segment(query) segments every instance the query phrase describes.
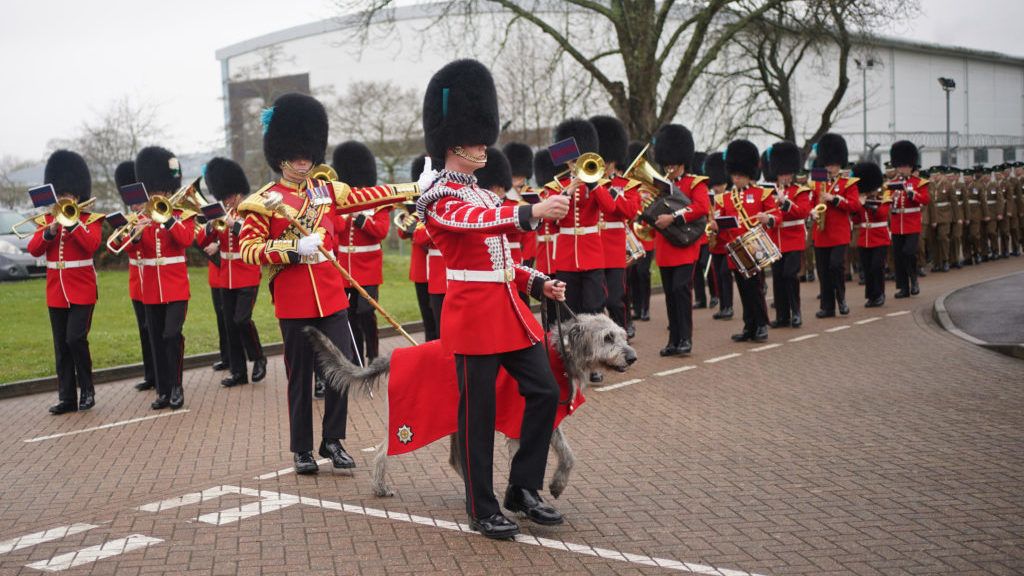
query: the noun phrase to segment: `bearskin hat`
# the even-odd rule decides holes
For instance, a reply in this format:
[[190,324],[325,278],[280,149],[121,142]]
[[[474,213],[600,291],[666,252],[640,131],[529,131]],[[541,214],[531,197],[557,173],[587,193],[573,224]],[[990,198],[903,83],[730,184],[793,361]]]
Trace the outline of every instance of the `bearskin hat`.
[[801,154],[800,148],[794,143],[787,141],[780,141],[772,145],[770,149],[769,159],[770,163],[770,172],[776,176],[781,175],[790,175],[799,173],[802,165]]
[[61,149],[52,153],[48,159],[44,171],[44,178],[45,182],[52,185],[57,196],[69,194],[77,198],[78,202],[83,202],[91,197],[91,175],[87,164],[83,157],[72,151]]
[[701,175],[705,175],[703,171],[703,166],[705,161],[707,157],[707,154],[703,152],[695,152],[692,159],[693,164],[692,168],[688,166],[688,171],[692,174]]
[[762,152],[759,161],[759,170],[762,175],[765,182],[776,182],[776,174],[771,169],[770,156],[772,151],[770,146]]
[[114,179],[116,188],[119,189],[125,185],[137,182],[136,178],[134,161],[123,161],[115,168]]
[[512,188],[512,176],[510,164],[504,154],[498,149],[494,147],[489,147],[486,149],[487,159],[486,164],[474,172],[480,187],[486,189],[490,189],[498,185],[507,191]]
[[655,135],[654,140],[654,160],[660,167],[682,165],[689,171],[692,167],[695,147],[692,134],[688,128],[679,124],[668,124],[661,127]]
[[222,201],[234,195],[248,195],[250,191],[249,183],[242,167],[230,159],[222,157],[215,157],[205,164],[203,175],[207,188],[217,201]]
[[825,133],[819,140],[816,145],[817,157],[822,167],[830,165],[838,165],[844,168],[848,163],[848,151],[846,141],[841,135],[834,133]]
[[593,124],[586,120],[579,118],[571,118],[560,123],[555,129],[553,135],[553,141],[558,142],[570,138],[574,138],[577,145],[578,149],[581,154],[590,152],[599,154],[600,143],[597,131]]
[[500,129],[499,113],[497,95],[492,75],[485,65],[473,59],[464,59],[451,62],[439,70],[429,81],[424,98],[422,120],[426,148],[432,158],[444,159],[447,149],[461,145],[492,145],[497,139]]
[[750,140],[738,139],[729,143],[724,156],[726,172],[731,175],[736,174],[744,175],[755,181],[758,177],[760,172],[758,168],[759,160],[759,153],[757,147]]
[[729,180],[725,170],[725,162],[723,152],[716,152],[708,155],[704,161],[702,170],[703,174],[707,176],[709,180],[709,186],[728,184]]
[[890,161],[893,167],[908,166],[915,168],[919,166],[919,154],[917,146],[913,143],[907,140],[902,140],[894,143],[890,149]]
[[289,93],[276,98],[272,107],[264,111],[263,122],[264,127],[263,142],[264,155],[268,164],[273,171],[280,173],[282,162],[300,159],[308,159],[315,165],[324,163],[328,137],[328,118],[323,105],[316,99],[308,95],[296,93]]
[[852,167],[852,176],[859,179],[856,184],[860,193],[865,194],[873,192],[877,190],[882,186],[884,179],[881,168],[875,162],[859,162]]
[[622,122],[617,118],[605,115],[598,115],[590,118],[589,121],[594,127],[597,132],[599,153],[606,162],[614,162],[619,170],[624,170],[631,159],[627,157],[628,134]]
[[[627,149],[627,154],[628,162],[631,162],[636,159],[647,144],[644,141],[634,140],[629,142]],[[645,155],[646,159],[650,162],[650,152],[648,151]]]
[[549,153],[547,149],[540,149],[534,156],[533,165],[535,180],[539,186],[543,186],[554,179],[556,171]]
[[410,169],[411,182],[417,182],[425,167],[426,155],[420,155],[413,159]]
[[161,193],[173,193],[181,187],[181,171],[179,162],[173,153],[166,149],[158,146],[152,146],[141,149],[135,160],[135,170],[138,181],[143,183],[150,195]]
[[337,173],[339,180],[353,187],[368,187],[377,185],[377,168],[375,156],[367,146],[357,141],[347,141],[338,145],[333,152],[331,165]]
[[516,177],[521,177],[529,179],[533,174],[533,167],[534,155],[532,149],[527,144],[516,142],[510,142],[503,147],[502,151],[509,163],[511,168],[512,175]]

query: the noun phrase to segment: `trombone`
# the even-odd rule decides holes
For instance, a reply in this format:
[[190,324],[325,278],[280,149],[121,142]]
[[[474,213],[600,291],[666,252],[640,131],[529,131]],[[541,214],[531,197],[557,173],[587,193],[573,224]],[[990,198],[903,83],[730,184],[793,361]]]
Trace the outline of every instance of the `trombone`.
[[[52,215],[55,221],[64,227],[71,227],[79,222],[81,213],[92,206],[95,202],[95,198],[90,198],[80,204],[74,199],[63,198],[59,200],[48,210],[22,220],[11,226],[10,231],[20,239],[28,237],[46,225],[45,216],[48,214]],[[37,225],[33,232],[25,233],[18,229],[29,223]]]
[[113,230],[108,238],[106,245],[109,251],[114,254],[120,254],[126,247],[137,239],[142,234],[143,228],[135,229],[136,225],[140,222],[143,216],[138,212],[131,212],[125,215],[126,223]]

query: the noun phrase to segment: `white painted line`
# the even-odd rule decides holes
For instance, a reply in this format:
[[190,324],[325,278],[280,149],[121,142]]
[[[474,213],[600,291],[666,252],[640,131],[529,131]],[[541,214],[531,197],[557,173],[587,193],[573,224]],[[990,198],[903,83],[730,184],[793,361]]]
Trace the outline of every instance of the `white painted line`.
[[837,332],[848,329],[852,326],[848,325],[840,325],[825,330],[825,332],[832,333]]
[[783,345],[780,343],[774,343],[770,344],[751,349],[752,352],[760,352],[780,347]]
[[873,317],[871,317],[861,320],[855,322],[855,324],[862,325],[870,323],[879,320],[881,320],[881,317],[877,316]]
[[733,353],[704,360],[705,363],[715,363],[729,359],[741,356],[743,353]]
[[687,365],[655,373],[653,374],[656,376],[666,376],[683,372],[696,368],[696,365]]
[[75,431],[60,433],[22,440],[26,443],[32,443],[85,433],[95,431],[102,430],[149,420],[188,413],[190,409],[183,409],[150,416],[141,417],[123,421],[106,424],[98,426]]
[[226,509],[217,512],[200,515],[196,519],[201,522],[218,526],[237,522],[244,519],[279,510],[299,503],[299,498],[293,495],[276,495],[262,497],[260,501]]
[[137,508],[139,511],[154,512],[154,513],[177,508],[182,506],[200,503],[218,498],[225,495],[234,494],[243,494],[242,488],[231,486],[219,486],[199,492],[195,492],[172,498],[143,505]]
[[788,342],[794,343],[814,338],[820,336],[813,332],[812,334],[808,334],[801,336],[789,339]]
[[[294,467],[289,467],[277,471],[264,474],[253,478],[256,480],[265,480],[275,478],[296,472]],[[324,465],[332,461],[328,458],[316,460],[318,465]]]
[[61,526],[25,535],[12,539],[0,542],[0,555],[59,539],[75,534],[87,531],[98,526],[95,525],[82,523],[78,523],[67,526]]
[[95,562],[102,559],[144,548],[163,541],[163,540],[139,534],[134,534],[127,537],[108,541],[102,544],[81,549],[77,551],[63,554],[41,561],[26,565],[26,567],[48,572],[56,572]]
[[362,452],[374,452],[376,451],[376,447],[375,446],[371,446],[366,448],[361,449]]
[[903,315],[910,314],[910,311],[905,310],[903,311],[894,312],[886,314],[887,317],[895,317]]
[[639,383],[643,381],[643,379],[632,379],[623,382],[594,388],[592,389],[596,392],[604,392],[621,388],[634,384]]

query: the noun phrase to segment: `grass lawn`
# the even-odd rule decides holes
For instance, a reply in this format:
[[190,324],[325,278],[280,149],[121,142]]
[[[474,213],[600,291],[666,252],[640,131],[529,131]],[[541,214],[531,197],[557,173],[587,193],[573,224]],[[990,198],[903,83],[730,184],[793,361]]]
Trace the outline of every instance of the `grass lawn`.
[[[0,319],[4,328],[0,335],[0,384],[30,378],[55,374],[52,339],[45,300],[45,278],[24,281],[0,283]],[[98,273],[100,301],[96,304],[89,340],[95,369],[141,362],[141,354],[136,322],[127,291],[127,270],[105,270]],[[215,351],[217,345],[216,323],[205,268],[190,268],[191,298],[184,330],[187,354]],[[408,252],[385,254],[384,269],[385,284],[380,287],[380,300],[383,307],[402,323],[420,320],[414,286],[408,279]],[[254,314],[254,319],[264,343],[281,341],[281,336],[267,289],[265,275]]]

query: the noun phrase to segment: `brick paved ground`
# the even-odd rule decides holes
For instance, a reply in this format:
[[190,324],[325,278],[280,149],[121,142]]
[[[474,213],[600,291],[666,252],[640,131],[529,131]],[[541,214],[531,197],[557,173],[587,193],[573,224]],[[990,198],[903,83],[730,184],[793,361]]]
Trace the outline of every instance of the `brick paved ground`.
[[[150,415],[150,394],[133,391],[129,381],[100,386],[96,410],[54,418],[45,413],[55,394],[0,401],[0,574],[36,574],[29,566],[94,546],[107,551],[129,535],[158,539],[149,545],[70,568],[69,574],[275,574],[279,573],[662,574],[673,561],[760,574],[1020,574],[1024,566],[1024,363],[968,344],[941,331],[930,318],[932,299],[954,288],[1023,269],[1024,259],[1011,259],[923,279],[921,297],[891,302],[882,310],[864,310],[857,285],[848,286],[852,315],[825,321],[813,319],[815,288],[804,284],[804,328],[772,331],[768,347],[729,342],[740,321],[714,322],[706,309],[696,313],[695,354],[683,360],[657,357],[665,336],[662,300],[655,298],[652,322],[641,325],[636,344],[642,360],[629,373],[608,378],[607,384],[640,379],[627,387],[589,393],[589,402],[565,425],[579,460],[569,488],[557,503],[568,524],[548,529],[524,524],[524,533],[550,540],[523,543],[491,542],[442,521],[464,522],[460,480],[443,465],[447,446],[443,442],[390,462],[395,498],[374,499],[368,486],[370,447],[380,439],[382,407],[377,399],[353,398],[347,446],[360,464],[353,477],[327,472],[311,478],[288,474],[260,481],[254,478],[289,466],[282,362],[274,357],[266,383],[223,390],[210,370],[191,370],[186,377],[186,413],[32,443],[26,440]],[[153,512],[137,507],[220,486],[225,494]],[[95,526],[47,535],[42,543],[14,539],[75,523]],[[262,514],[236,520],[216,512],[232,508],[242,514],[262,499]],[[687,366],[694,368],[663,376],[656,373]],[[499,479],[508,468],[499,456]]]

